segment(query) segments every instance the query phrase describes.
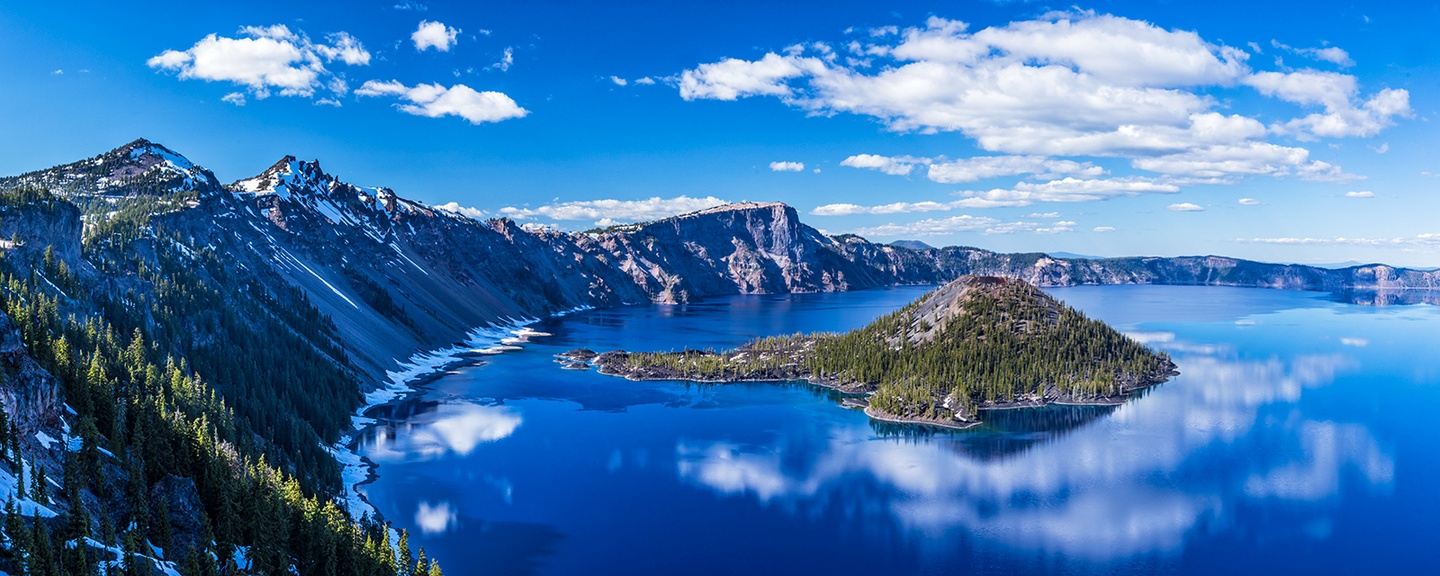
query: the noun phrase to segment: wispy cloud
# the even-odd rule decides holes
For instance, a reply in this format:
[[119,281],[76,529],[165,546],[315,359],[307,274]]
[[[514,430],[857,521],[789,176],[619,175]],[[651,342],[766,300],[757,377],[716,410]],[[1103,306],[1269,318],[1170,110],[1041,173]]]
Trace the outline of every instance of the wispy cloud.
[[542,218],[557,221],[590,221],[602,226],[623,223],[655,220],[725,204],[725,200],[711,196],[697,198],[682,195],[670,198],[654,197],[636,200],[605,199],[557,202],[534,207],[524,207],[508,206],[500,209],[499,214],[519,220]]

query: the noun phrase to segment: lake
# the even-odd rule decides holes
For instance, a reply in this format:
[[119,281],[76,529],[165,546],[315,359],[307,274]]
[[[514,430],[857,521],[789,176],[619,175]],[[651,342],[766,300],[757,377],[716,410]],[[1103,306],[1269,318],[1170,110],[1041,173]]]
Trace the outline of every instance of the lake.
[[1085,406],[987,412],[984,427],[958,432],[880,424],[835,403],[832,393],[802,384],[637,382],[559,367],[551,356],[573,348],[648,350],[734,346],[757,335],[855,328],[924,294],[925,288],[903,288],[834,294],[718,298],[695,304],[595,310],[538,323],[533,328],[552,335],[440,377],[414,398],[379,410],[380,423],[361,436],[360,453],[378,465],[378,478],[363,489],[379,511],[441,562],[447,574],[1034,573],[1364,573],[1433,571],[1440,558],[1440,431],[1440,309],[1431,305],[1363,307],[1313,293],[1214,287],[1111,286],[1052,289],[1049,293],[1174,357],[1182,374],[1117,407]]

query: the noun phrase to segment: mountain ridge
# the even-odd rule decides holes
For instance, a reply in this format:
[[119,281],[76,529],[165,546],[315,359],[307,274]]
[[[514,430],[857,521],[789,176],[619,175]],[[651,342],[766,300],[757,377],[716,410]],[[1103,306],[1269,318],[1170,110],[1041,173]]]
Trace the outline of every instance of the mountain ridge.
[[[1020,278],[1039,286],[1106,284],[1169,284],[1243,286],[1328,291],[1382,291],[1440,287],[1440,273],[1371,264],[1332,270],[1309,266],[1265,263],[1216,255],[1171,257],[1061,258],[1042,253],[998,253],[974,247],[878,244],[854,234],[827,235],[802,222],[798,211],[783,202],[740,202],[649,221],[579,232],[533,229],[506,218],[476,220],[401,197],[388,187],[355,186],[321,168],[320,162],[287,155],[255,175],[220,186],[212,173],[165,146],[140,138],[89,160],[93,164],[145,158],[136,165],[189,167],[178,187],[161,189],[187,198],[158,217],[163,226],[185,230],[188,250],[210,245],[227,254],[261,257],[245,264],[271,268],[337,322],[362,371],[378,382],[399,361],[415,353],[451,345],[476,326],[582,307],[652,302],[677,303],[718,295],[837,291],[898,285],[938,284],[968,273]],[[60,196],[85,204],[84,182],[107,190],[83,160],[0,180],[0,189],[69,181]],[[107,216],[87,207],[87,230]]]

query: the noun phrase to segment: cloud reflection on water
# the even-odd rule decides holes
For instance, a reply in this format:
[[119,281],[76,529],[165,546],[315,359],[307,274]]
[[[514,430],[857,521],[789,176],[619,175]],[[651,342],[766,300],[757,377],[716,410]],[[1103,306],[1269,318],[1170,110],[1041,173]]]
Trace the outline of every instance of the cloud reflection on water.
[[395,461],[413,458],[432,458],[449,454],[464,456],[469,454],[480,444],[501,440],[510,436],[519,428],[523,421],[521,413],[506,406],[491,406],[463,403],[441,405],[424,418],[417,418],[397,427],[379,427],[367,437],[366,456],[377,461]]
[[[761,505],[796,511],[841,502],[885,498],[883,510],[911,529],[931,533],[957,530],[1020,548],[1061,551],[1065,554],[1103,559],[1142,553],[1176,552],[1201,521],[1225,521],[1239,499],[1279,498],[1317,504],[1338,496],[1346,470],[1371,487],[1388,488],[1394,479],[1394,459],[1363,425],[1304,419],[1292,406],[1290,420],[1257,426],[1262,414],[1297,402],[1305,390],[1327,384],[1353,363],[1339,355],[1300,355],[1288,360],[1223,358],[1208,354],[1220,347],[1186,344],[1167,334],[1151,334],[1147,339],[1168,349],[1192,351],[1177,358],[1183,375],[1078,431],[1000,458],[979,458],[954,439],[942,435],[927,441],[889,441],[859,427],[837,429],[815,456],[785,446],[683,441],[676,445],[676,471],[682,480],[726,495],[754,498]],[[857,475],[889,490],[855,489]],[[1246,450],[1263,443],[1294,446],[1284,451]],[[1223,472],[1206,469],[1216,457],[1222,458]]]
[[414,517],[415,524],[426,534],[438,534],[446,532],[456,524],[458,517],[457,511],[453,509],[450,502],[444,501],[434,504],[422,500],[418,504]]

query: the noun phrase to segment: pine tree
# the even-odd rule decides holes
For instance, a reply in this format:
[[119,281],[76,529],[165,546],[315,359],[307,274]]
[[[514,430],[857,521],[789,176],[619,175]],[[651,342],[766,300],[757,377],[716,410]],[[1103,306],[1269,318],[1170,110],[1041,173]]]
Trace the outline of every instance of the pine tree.
[[410,549],[408,531],[403,529],[399,532],[397,568],[397,574],[400,576],[412,576],[411,568],[414,564],[415,560]]
[[34,478],[32,482],[32,500],[41,505],[49,505],[48,488],[47,486],[48,482],[44,467],[36,463],[32,468]]

